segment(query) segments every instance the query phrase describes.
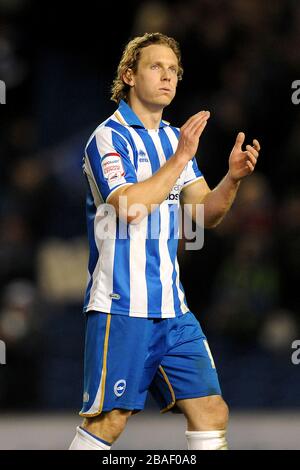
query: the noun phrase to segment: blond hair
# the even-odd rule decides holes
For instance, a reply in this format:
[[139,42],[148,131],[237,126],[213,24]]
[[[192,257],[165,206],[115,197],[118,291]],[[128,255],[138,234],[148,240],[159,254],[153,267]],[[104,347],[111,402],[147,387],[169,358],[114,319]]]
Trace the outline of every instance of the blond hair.
[[121,60],[118,67],[116,77],[113,82],[111,89],[111,99],[117,103],[119,103],[121,99],[127,100],[130,86],[124,82],[123,77],[127,70],[130,69],[135,73],[137,70],[141,49],[154,44],[165,45],[171,48],[175,54],[178,60],[178,80],[182,79],[183,70],[181,62],[181,54],[179,45],[176,40],[161,33],[157,32],[155,33],[146,33],[142,36],[134,37],[126,46],[123,52]]

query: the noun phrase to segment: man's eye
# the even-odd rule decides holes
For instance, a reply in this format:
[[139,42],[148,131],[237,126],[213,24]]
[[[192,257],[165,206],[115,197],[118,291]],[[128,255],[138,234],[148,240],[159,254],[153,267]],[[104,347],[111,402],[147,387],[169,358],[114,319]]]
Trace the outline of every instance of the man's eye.
[[159,67],[159,65],[157,64],[153,64],[151,67],[151,69],[158,69]]
[[177,74],[177,69],[172,67],[171,69],[170,67],[171,72],[175,74]]

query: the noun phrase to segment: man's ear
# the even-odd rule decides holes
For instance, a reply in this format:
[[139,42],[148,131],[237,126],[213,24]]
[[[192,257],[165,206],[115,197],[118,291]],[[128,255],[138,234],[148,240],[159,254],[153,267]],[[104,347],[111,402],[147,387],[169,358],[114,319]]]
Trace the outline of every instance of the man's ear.
[[127,85],[132,86],[134,85],[134,81],[133,76],[134,75],[132,69],[128,68],[124,74],[123,75],[123,80]]

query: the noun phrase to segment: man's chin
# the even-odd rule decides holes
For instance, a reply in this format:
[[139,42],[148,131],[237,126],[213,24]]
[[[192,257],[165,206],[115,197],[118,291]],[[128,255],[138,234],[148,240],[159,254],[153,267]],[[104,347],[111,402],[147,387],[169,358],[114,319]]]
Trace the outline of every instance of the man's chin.
[[165,107],[169,105],[172,102],[173,98],[174,97],[170,97],[164,96],[165,97],[160,97],[160,98],[156,100],[155,104],[157,104],[157,106]]

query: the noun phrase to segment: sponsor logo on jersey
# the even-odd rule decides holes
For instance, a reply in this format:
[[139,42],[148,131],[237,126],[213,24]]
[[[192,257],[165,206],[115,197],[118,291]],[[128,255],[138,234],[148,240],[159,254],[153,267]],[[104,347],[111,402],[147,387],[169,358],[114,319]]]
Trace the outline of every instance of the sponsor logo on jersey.
[[122,379],[118,381],[117,381],[114,386],[114,392],[117,397],[119,397],[123,395],[126,389],[126,380]]
[[175,202],[179,200],[180,193],[182,186],[181,184],[175,184],[172,189],[172,190],[166,198],[166,200],[170,201],[174,201]]
[[115,152],[113,153],[108,153],[103,157],[101,162],[103,174],[105,178],[106,179],[110,182],[114,182],[122,178],[125,174],[124,167],[123,167],[121,155]]

